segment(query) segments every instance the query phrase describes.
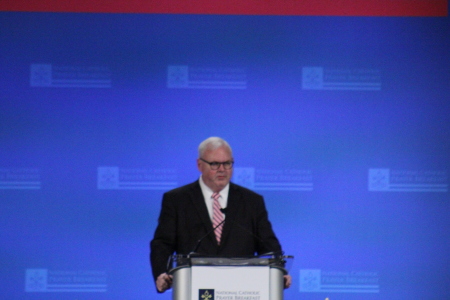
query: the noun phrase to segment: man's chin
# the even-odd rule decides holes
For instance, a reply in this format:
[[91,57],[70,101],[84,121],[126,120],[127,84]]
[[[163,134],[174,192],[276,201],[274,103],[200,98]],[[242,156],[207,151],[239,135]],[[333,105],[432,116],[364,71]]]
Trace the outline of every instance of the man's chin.
[[229,183],[229,180],[225,178],[226,179],[220,179],[216,180],[215,184],[222,189]]

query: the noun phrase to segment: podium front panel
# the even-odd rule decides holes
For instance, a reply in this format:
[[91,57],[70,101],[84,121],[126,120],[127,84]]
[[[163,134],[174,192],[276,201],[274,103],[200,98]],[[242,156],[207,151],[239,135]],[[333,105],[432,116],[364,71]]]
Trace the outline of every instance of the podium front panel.
[[251,257],[240,257],[230,258],[224,257],[198,256],[192,257],[181,255],[174,255],[169,265],[173,267],[168,272],[173,275],[173,300],[283,300],[284,284],[284,276],[288,271],[284,268],[287,262],[291,262],[293,257],[289,256]]
[[270,268],[267,266],[248,266],[244,267],[236,266],[193,266],[191,270],[191,300],[206,299],[238,300],[245,299],[270,300],[269,292],[270,286]]

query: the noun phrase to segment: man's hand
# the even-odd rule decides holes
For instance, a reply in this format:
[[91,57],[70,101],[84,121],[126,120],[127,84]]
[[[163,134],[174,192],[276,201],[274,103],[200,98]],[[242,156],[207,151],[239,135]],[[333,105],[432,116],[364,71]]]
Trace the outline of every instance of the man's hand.
[[286,289],[290,287],[292,283],[292,277],[289,275],[284,275],[284,288]]
[[159,275],[156,281],[156,285],[157,289],[160,293],[164,292],[171,287],[173,278],[173,276],[166,273],[163,273]]

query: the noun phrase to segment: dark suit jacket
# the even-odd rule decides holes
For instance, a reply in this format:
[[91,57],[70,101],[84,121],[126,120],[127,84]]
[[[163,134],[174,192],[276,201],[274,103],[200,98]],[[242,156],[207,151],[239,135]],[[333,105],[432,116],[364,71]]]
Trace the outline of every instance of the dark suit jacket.
[[199,240],[209,232],[211,232],[200,243],[196,252],[201,255],[214,255],[230,257],[248,256],[270,252],[281,252],[281,246],[272,229],[268,216],[263,197],[250,190],[232,183],[230,183],[225,223],[224,223],[220,247],[216,241],[212,224],[199,183],[199,181],[192,183],[165,193],[163,197],[161,210],[153,240],[150,244],[151,251],[150,258],[154,280],[162,273],[166,272],[168,258],[175,252],[179,254],[189,254],[195,249]]

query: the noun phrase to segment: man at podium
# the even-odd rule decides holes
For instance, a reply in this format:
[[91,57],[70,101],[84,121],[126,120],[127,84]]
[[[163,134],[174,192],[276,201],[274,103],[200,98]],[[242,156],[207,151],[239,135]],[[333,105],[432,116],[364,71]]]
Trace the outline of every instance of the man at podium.
[[[199,179],[192,183],[167,192],[163,195],[162,206],[154,236],[150,244],[150,260],[157,291],[161,293],[170,288],[172,284],[172,276],[167,273],[167,264],[169,257],[175,253],[184,254],[198,253],[200,255],[214,255],[228,257],[236,257],[258,255],[269,253],[282,255],[282,249],[269,220],[264,200],[262,196],[248,189],[230,182],[232,176],[234,160],[231,147],[226,141],[218,137],[211,137],[200,143],[198,150],[197,167],[201,174]],[[285,275],[284,285],[287,289],[291,284],[291,275]]]

